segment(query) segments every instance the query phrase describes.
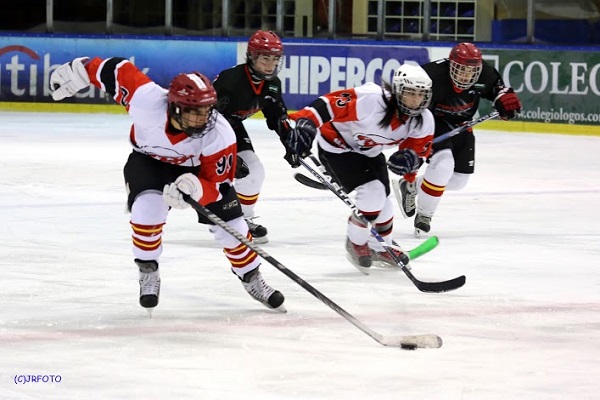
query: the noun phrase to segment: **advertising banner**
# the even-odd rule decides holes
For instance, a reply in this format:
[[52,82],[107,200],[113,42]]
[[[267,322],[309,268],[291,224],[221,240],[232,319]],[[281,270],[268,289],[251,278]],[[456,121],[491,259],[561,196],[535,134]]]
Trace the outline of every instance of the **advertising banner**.
[[[600,125],[600,53],[578,51],[520,50],[483,49],[484,59],[499,70],[506,85],[512,86],[518,94],[523,106],[523,111],[518,120],[526,122],[536,122],[570,124]],[[490,102],[482,102],[480,113],[485,114],[491,111]]]
[[[49,83],[49,76],[59,65],[81,56],[126,57],[163,87],[167,87],[170,81],[177,73],[198,70],[213,79],[223,70],[246,60],[246,40],[232,41],[221,38],[180,38],[148,37],[138,38],[108,37],[28,36],[9,35],[0,37],[0,102],[51,102]],[[517,120],[524,122],[551,123],[600,126],[600,53],[550,48],[541,50],[517,48],[503,49],[480,45],[485,59],[499,70],[506,84],[512,86],[519,95],[524,107],[523,113]],[[283,95],[290,110],[300,109],[321,95],[344,88],[355,87],[369,81],[380,83],[384,81],[390,82],[395,69],[404,62],[421,64],[448,56],[451,47],[425,47],[418,43],[405,44],[378,42],[304,41],[284,40],[285,62],[279,76],[282,82]],[[84,103],[112,103],[98,89],[90,88],[63,102]],[[491,112],[491,102],[483,101],[479,110],[482,115]]]
[[[236,63],[236,43],[224,41],[125,39],[112,38],[42,37],[6,36],[0,38],[0,101],[11,102],[51,102],[49,79],[51,73],[59,66],[77,57],[85,56],[106,58],[115,56],[127,58],[161,86],[167,87],[174,76],[181,72],[200,71],[212,79],[222,70]],[[89,90],[83,91],[72,98],[66,99],[61,102],[96,103],[112,102],[92,86]]]
[[406,62],[421,64],[429,61],[429,53],[426,47],[410,47],[374,45],[352,45],[301,43],[285,43],[285,64],[279,75],[288,108],[293,109],[299,109],[310,103],[321,95],[345,88],[349,88],[361,85],[367,82],[375,82],[380,84],[384,80],[390,83],[394,72],[400,65]]

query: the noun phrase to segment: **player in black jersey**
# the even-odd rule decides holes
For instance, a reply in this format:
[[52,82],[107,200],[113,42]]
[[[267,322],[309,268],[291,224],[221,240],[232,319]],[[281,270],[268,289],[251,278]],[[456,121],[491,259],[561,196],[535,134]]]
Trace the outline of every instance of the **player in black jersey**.
[[[254,241],[258,243],[268,243],[267,228],[253,222],[255,208],[265,177],[264,167],[255,152],[249,135],[244,126],[243,121],[260,110],[265,116],[268,128],[275,131],[283,141],[291,129],[288,119],[287,110],[281,94],[281,82],[277,75],[283,65],[283,46],[281,40],[274,32],[259,30],[252,35],[248,42],[246,62],[222,71],[214,82],[218,97],[217,109],[230,123],[236,133],[238,156],[247,167],[246,173],[237,174],[235,186]],[[293,167],[300,166],[296,154],[286,150],[285,159]]]
[[[473,119],[482,98],[490,101],[503,120],[513,119],[521,110],[520,100],[512,88],[505,85],[498,71],[491,65],[483,61],[481,52],[473,43],[460,43],[451,50],[449,57],[428,63],[422,66],[433,80],[433,96],[429,108],[433,113],[435,121],[435,138]],[[424,174],[414,184],[401,179],[398,186],[401,194],[401,208],[405,217],[412,217],[416,213],[414,224],[416,237],[430,230],[430,222],[445,190],[459,190],[467,184],[470,174],[474,173],[475,155],[475,138],[472,129],[468,128],[457,135],[433,145],[433,151]]]

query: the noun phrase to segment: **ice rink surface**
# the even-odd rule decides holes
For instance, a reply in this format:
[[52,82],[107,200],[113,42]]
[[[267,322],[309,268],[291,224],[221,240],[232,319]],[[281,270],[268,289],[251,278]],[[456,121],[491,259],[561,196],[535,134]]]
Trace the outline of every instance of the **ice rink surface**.
[[[268,310],[247,295],[206,226],[197,224],[193,210],[172,210],[165,228],[160,302],[151,319],[138,303],[137,269],[133,261],[122,169],[129,151],[129,118],[123,115],[3,113],[0,135],[0,242],[0,399],[473,399],[598,399],[600,387],[600,138],[475,130],[478,139],[476,173],[463,191],[446,193],[433,220],[431,233],[440,236],[439,248],[412,262],[415,277],[429,282],[467,275],[466,286],[452,292],[436,294],[420,293],[401,271],[375,269],[369,276],[362,275],[344,258],[345,225],[350,209],[330,192],[303,187],[292,178],[294,171],[284,162],[282,145],[261,119],[247,122],[255,147],[268,172],[257,210],[259,221],[269,229],[270,242],[263,249],[372,329],[384,335],[438,333],[444,340],[442,348],[411,351],[382,347],[268,263],[260,267],[266,280],[286,296],[287,315]],[[394,239],[407,249],[420,243],[412,235],[412,223],[396,211]],[[22,375],[60,376],[60,382],[22,382]]]

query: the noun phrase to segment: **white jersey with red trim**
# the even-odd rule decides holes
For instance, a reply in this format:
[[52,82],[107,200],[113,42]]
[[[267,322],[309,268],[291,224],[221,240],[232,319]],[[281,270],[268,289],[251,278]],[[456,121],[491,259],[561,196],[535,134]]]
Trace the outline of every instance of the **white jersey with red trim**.
[[384,149],[396,146],[403,148],[413,148],[419,156],[425,157],[429,154],[434,131],[434,120],[430,111],[426,109],[420,116],[412,117],[397,114],[393,117],[389,126],[381,127],[380,123],[384,116],[388,106],[383,98],[390,99],[392,94],[375,83],[367,83],[359,87],[341,90],[324,95],[308,106],[297,112],[289,115],[291,119],[307,118],[311,120],[320,128],[317,137],[318,145],[326,151],[334,153],[355,152],[371,157],[377,157]]
[[86,66],[92,84],[110,94],[118,104],[124,105],[133,121],[130,133],[130,141],[135,151],[143,153],[162,162],[188,167],[201,166],[198,176],[203,187],[203,196],[200,203],[207,204],[220,200],[219,186],[223,183],[232,184],[235,173],[236,151],[236,138],[233,129],[222,115],[218,114],[215,126],[200,138],[192,138],[182,132],[174,131],[169,122],[167,98],[168,91],[157,84],[126,59],[114,57],[103,60],[99,58],[92,59]]

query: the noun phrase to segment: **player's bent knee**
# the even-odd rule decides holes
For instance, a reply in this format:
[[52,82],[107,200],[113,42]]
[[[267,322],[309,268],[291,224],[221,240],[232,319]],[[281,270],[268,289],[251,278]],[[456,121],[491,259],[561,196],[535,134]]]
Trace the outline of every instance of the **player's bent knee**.
[[131,208],[131,220],[139,223],[151,225],[165,222],[167,216],[169,207],[164,200],[161,192],[154,190],[148,190],[139,194],[135,199]]
[[467,185],[470,175],[471,174],[467,174],[454,172],[450,180],[446,186],[446,190],[459,190],[463,188]]
[[453,155],[450,149],[444,149],[434,154],[431,158],[428,168],[437,169],[435,170],[453,171],[455,165]]
[[255,152],[249,150],[245,150],[238,153],[238,157],[242,158],[247,165],[249,170],[249,175],[242,179],[247,180],[253,180],[262,183],[265,178],[265,170],[263,165],[258,157]]

